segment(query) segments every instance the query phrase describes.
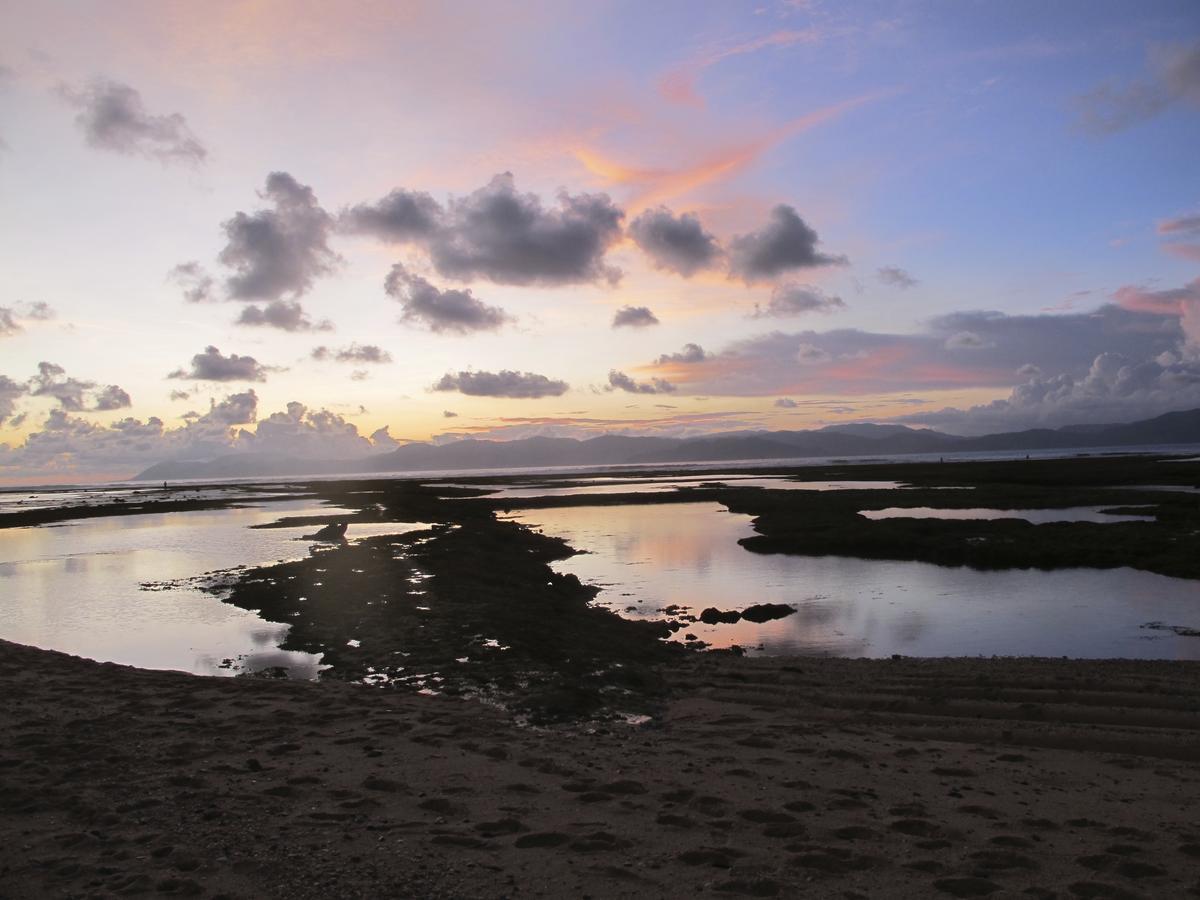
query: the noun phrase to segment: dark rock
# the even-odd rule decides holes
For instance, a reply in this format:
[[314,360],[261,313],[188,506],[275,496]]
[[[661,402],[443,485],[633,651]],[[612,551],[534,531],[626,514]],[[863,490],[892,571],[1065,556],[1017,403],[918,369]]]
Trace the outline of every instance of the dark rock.
[[752,605],[741,612],[741,618],[759,624],[786,617],[796,612],[795,608],[786,604],[767,603],[763,604]]
[[719,610],[714,607],[704,609],[700,614],[699,619],[703,623],[712,625],[722,623],[731,624],[736,623],[742,618],[742,614],[736,611],[723,611]]

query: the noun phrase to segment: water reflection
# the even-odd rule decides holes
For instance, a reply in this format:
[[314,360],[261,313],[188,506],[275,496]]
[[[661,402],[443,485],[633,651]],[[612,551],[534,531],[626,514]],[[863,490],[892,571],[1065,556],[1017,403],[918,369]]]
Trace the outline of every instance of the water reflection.
[[891,507],[886,509],[860,511],[859,515],[871,520],[880,520],[900,518],[958,520],[996,520],[1015,519],[1027,521],[1033,524],[1043,524],[1059,522],[1117,523],[1122,522],[1154,522],[1155,516],[1106,513],[1104,507],[1076,507],[1056,509],[1024,509]]
[[781,476],[761,476],[730,474],[710,474],[693,476],[682,476],[666,479],[652,479],[633,477],[617,477],[559,480],[535,483],[503,484],[439,484],[432,487],[472,488],[489,491],[487,499],[522,499],[563,496],[659,493],[699,487],[720,486],[782,490],[826,491],[847,490],[885,490],[905,487],[898,481],[845,480],[797,481]]
[[[157,669],[176,669],[201,674],[231,674],[270,667],[285,667],[293,677],[316,677],[321,656],[279,650],[289,625],[269,622],[198,590],[187,581],[206,572],[305,558],[314,544],[296,538],[312,526],[277,529],[251,529],[282,517],[350,512],[304,500],[276,502],[259,507],[85,519],[62,526],[0,529],[0,638],[92,658]],[[419,523],[351,524],[348,537],[352,539],[425,527]]]
[[751,554],[736,543],[752,533],[749,517],[733,514],[717,503],[690,504],[542,509],[523,512],[510,518],[541,528],[588,552],[556,564],[557,569],[603,587],[597,602],[631,618],[665,618],[664,608],[679,604],[696,616],[706,607],[735,610],[762,603],[790,603],[798,613],[761,625],[743,621],[730,625],[689,624],[674,636],[680,641],[690,634],[718,648],[737,644],[768,655],[810,654],[885,657],[895,653],[918,656],[971,655],[1015,655],[1200,659],[1200,639],[1140,627],[1150,621],[1200,627],[1200,584],[1131,569],[1006,570],[986,572],[914,562]]

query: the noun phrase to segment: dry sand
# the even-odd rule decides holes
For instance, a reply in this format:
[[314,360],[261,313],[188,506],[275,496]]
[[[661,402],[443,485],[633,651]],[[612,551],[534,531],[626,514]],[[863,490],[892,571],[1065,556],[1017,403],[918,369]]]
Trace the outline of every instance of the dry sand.
[[1172,897],[1200,894],[1200,665],[1194,663],[1001,660],[748,660],[708,654],[669,671],[673,699],[650,725],[578,724],[539,729],[517,726],[507,712],[478,703],[342,684],[208,678],[106,665],[0,642],[0,897],[13,898],[157,895],[210,897],[692,897],[697,895],[851,897]]

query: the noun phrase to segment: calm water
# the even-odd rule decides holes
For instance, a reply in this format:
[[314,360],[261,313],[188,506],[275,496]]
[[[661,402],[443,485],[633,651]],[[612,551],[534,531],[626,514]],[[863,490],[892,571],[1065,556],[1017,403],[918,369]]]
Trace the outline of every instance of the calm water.
[[[324,546],[298,538],[318,526],[276,529],[250,529],[281,517],[338,513],[346,510],[301,500],[275,502],[258,507],[86,519],[58,526],[0,529],[0,638],[97,659],[148,668],[184,670],[199,674],[237,674],[223,662],[231,659],[242,671],[284,665],[294,677],[316,677],[321,656],[279,650],[289,625],[269,622],[184,583],[163,589],[143,590],[140,585],[189,579],[207,572],[302,558]],[[426,527],[418,523],[350,524],[348,539]]]
[[574,479],[536,484],[501,485],[497,484],[488,485],[444,484],[439,487],[471,487],[492,492],[486,496],[490,499],[520,499],[544,497],[613,494],[659,493],[716,484],[740,488],[763,488],[779,490],[830,491],[843,490],[885,490],[905,487],[900,482],[854,480],[832,481],[793,481],[781,476],[717,475],[684,476],[668,479],[649,479],[636,477],[592,479]]
[[1017,519],[1036,524],[1063,522],[1116,523],[1123,522],[1155,522],[1155,516],[1104,513],[1105,507],[1076,507],[1056,509],[1001,509],[979,508],[890,507],[885,509],[862,511],[858,514],[870,520],[903,518],[957,520],[990,520]]
[[987,572],[922,563],[756,554],[739,547],[737,540],[752,534],[749,517],[731,513],[717,503],[660,506],[581,507],[530,511],[511,516],[588,551],[554,566],[604,588],[596,601],[630,617],[659,618],[670,605],[689,607],[693,616],[709,605],[728,611],[767,601],[798,606],[799,613],[775,622],[708,626],[698,622],[677,633],[677,640],[690,633],[717,647],[738,644],[771,655],[808,654],[884,657],[896,653],[917,656],[972,655],[1015,655],[1200,659],[1200,638],[1177,636],[1168,630],[1141,628],[1149,622],[1200,627],[1200,583],[1128,569],[1015,570]]

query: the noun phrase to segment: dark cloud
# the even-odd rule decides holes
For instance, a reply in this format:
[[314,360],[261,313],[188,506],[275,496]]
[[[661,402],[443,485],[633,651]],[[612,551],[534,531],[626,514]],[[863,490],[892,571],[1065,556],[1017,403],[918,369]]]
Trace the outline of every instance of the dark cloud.
[[132,405],[130,395],[117,385],[109,385],[96,392],[93,409],[97,411],[109,411],[127,408]]
[[487,305],[473,295],[470,289],[458,290],[454,289],[440,290],[425,279],[408,271],[402,264],[395,264],[385,280],[385,292],[403,305],[402,322],[422,324],[435,333],[452,332],[460,334],[495,330],[513,320],[502,308]]
[[345,363],[358,363],[387,364],[393,361],[390,353],[375,345],[361,345],[355,342],[346,347],[334,349],[324,346],[315,347],[311,354],[311,358],[320,361],[332,360]]
[[179,162],[199,164],[207,158],[207,150],[190,130],[182,114],[154,115],[146,110],[139,92],[128,85],[107,79],[96,79],[79,89],[64,85],[59,88],[59,94],[78,110],[76,121],[90,146],[129,155],[136,155],[156,159],[164,163]]
[[234,324],[256,327],[270,327],[290,332],[315,331],[334,331],[333,323],[326,319],[314,323],[297,301],[285,300],[271,301],[264,306],[250,305],[244,307]]
[[646,327],[660,324],[659,320],[648,307],[640,306],[624,306],[615,313],[612,323],[612,328],[625,327]]
[[0,337],[14,336],[24,330],[20,320],[37,321],[51,321],[57,316],[55,312],[46,302],[21,303],[14,307],[0,307]]
[[338,219],[339,230],[354,234],[366,234],[385,241],[399,243],[418,242],[429,238],[440,228],[443,211],[439,203],[426,193],[396,189],[374,204],[359,204],[342,211]]
[[169,397],[172,402],[190,399],[190,392],[179,390],[171,390]]
[[756,304],[753,318],[773,317],[790,317],[812,312],[828,313],[835,310],[844,309],[846,305],[840,297],[827,295],[818,288],[810,285],[787,284],[776,286],[766,307],[762,307]]
[[23,330],[17,321],[13,310],[8,307],[0,307],[0,337],[5,337],[15,335]]
[[215,291],[215,282],[212,276],[196,261],[188,261],[177,265],[171,269],[167,276],[168,280],[179,286],[182,290],[185,301],[192,303],[212,302],[219,299]]
[[217,347],[209,345],[203,352],[193,356],[190,370],[179,369],[169,374],[168,378],[210,381],[265,381],[269,368],[261,364],[253,357],[234,354],[227,356],[222,355]]
[[720,248],[714,236],[704,230],[698,218],[694,214],[684,213],[677,217],[667,208],[661,206],[655,209],[646,210],[631,222],[629,232],[635,243],[646,253],[657,268],[673,271],[688,278],[697,271],[712,266],[721,255]]
[[817,233],[802,220],[793,207],[780,204],[771,211],[769,223],[760,231],[735,237],[730,243],[731,275],[740,278],[748,283],[771,279],[796,269],[845,264],[848,260],[843,256],[832,256],[817,251],[819,240]]
[[893,266],[886,266],[877,269],[876,275],[881,283],[904,290],[915,286],[920,282],[903,268]]
[[246,301],[277,301],[289,294],[294,298],[306,293],[316,279],[334,272],[342,259],[328,247],[328,240],[332,226],[332,218],[318,203],[311,188],[298,182],[287,172],[271,172],[259,197],[272,204],[272,208],[250,213],[239,212],[222,224],[228,242],[219,255],[220,262],[236,272],[225,281],[230,299]]
[[214,400],[210,402],[210,410],[202,419],[226,425],[246,424],[254,422],[257,418],[258,400],[256,392],[251,388],[244,392],[229,395],[219,403]]
[[65,369],[57,364],[43,361],[38,364],[38,373],[27,382],[26,391],[30,397],[50,397],[58,402],[62,410],[74,412],[83,411],[107,411],[129,407],[131,403],[128,393],[116,385],[98,386],[95,382],[81,380],[66,376]]
[[5,424],[15,413],[17,400],[26,394],[27,390],[26,385],[19,383],[4,375],[0,375],[0,425]]
[[442,414],[444,418],[454,418],[458,417],[458,413],[453,411],[448,410],[444,410]]
[[1124,86],[1105,84],[1076,98],[1077,125],[1084,131],[1098,135],[1119,132],[1154,117],[1180,101],[1200,106],[1200,43],[1187,46],[1177,46],[1155,51],[1151,60],[1154,71],[1151,78]]
[[796,408],[800,405],[795,400],[788,398],[777,398],[773,405],[778,408],[791,409]]
[[526,399],[563,395],[570,387],[565,381],[551,379],[541,374],[503,370],[498,373],[463,371],[445,374],[431,389],[438,391],[457,391],[466,395]]
[[658,357],[655,363],[661,365],[675,363],[691,364],[702,362],[709,357],[700,345],[688,342],[684,345],[682,351],[672,354],[664,354]]
[[944,345],[946,349],[955,350],[970,350],[982,348],[988,346],[987,342],[978,334],[974,332],[965,330],[954,333],[945,340]]
[[618,390],[638,394],[650,394],[673,393],[676,389],[674,385],[662,378],[654,378],[647,382],[638,382],[626,374],[616,370],[611,370],[608,375],[608,383],[605,387],[606,391]]

